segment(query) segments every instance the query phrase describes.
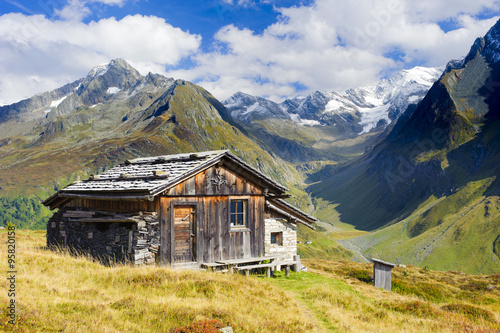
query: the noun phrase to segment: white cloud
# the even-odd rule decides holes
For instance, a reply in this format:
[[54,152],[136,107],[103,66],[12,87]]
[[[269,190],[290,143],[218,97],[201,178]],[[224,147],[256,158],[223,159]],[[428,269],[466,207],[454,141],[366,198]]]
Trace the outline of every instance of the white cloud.
[[[144,74],[150,71],[197,82],[222,100],[239,90],[277,100],[316,90],[325,91],[340,90],[372,83],[378,80],[382,74],[415,65],[436,66],[445,64],[448,60],[465,56],[475,38],[484,35],[498,18],[480,19],[485,12],[500,13],[499,0],[457,0],[453,1],[421,0],[317,0],[311,5],[277,9],[277,20],[261,33],[231,25],[223,26],[214,37],[214,45],[205,48],[213,51],[205,52],[200,51],[201,37],[174,27],[160,17],[135,15],[121,19],[109,18],[82,24],[82,18],[87,17],[92,4],[123,5],[126,0],[71,0],[55,16],[58,20],[33,15],[11,14],[0,16],[0,100],[12,102],[39,92],[55,88],[83,76],[95,65],[105,63],[114,58],[124,58]],[[244,6],[271,3],[278,7],[280,1],[222,0],[231,5]],[[188,69],[179,67],[181,60],[190,57],[193,64]],[[441,28],[443,21],[450,27],[446,31]],[[387,56],[395,53],[401,58]]]
[[86,5],[86,1],[76,0],[70,0],[66,6],[59,10],[55,8],[55,15],[60,18],[64,20],[75,21],[79,21],[91,14],[90,9]]
[[126,0],[69,0],[67,4],[61,9],[55,9],[54,11],[56,16],[63,20],[76,21],[80,21],[91,14],[91,11],[87,4],[103,4],[109,6],[122,6]]
[[[230,25],[224,27],[215,35],[217,52],[197,55],[194,59],[199,66],[189,71],[170,71],[171,75],[183,75],[188,79],[196,81],[223,100],[238,90],[278,99],[295,95],[301,92],[293,87],[305,86],[307,91],[319,90],[323,91],[340,90],[372,83],[380,78],[381,74],[415,65],[438,66],[446,64],[449,60],[465,56],[476,37],[483,36],[499,17],[483,20],[474,17],[486,11],[500,11],[499,1],[489,0],[460,0],[455,2],[428,0],[421,1],[399,0],[317,0],[312,6],[278,8],[280,15],[276,23],[268,27],[262,34]],[[457,28],[446,32],[439,26],[442,21],[452,21]],[[386,55],[396,50],[402,57],[395,60]]]
[[7,14],[0,17],[0,69],[2,73],[0,77],[0,98],[9,102],[14,102],[39,92],[55,88],[86,75],[90,69],[96,65],[108,62],[114,58],[124,58],[144,71],[163,69],[165,65],[175,65],[183,58],[197,51],[202,37],[185,32],[166,23],[164,19],[153,16],[127,16],[120,20],[110,18],[86,24],[81,22],[56,20],[51,20],[39,15]]
[[90,2],[101,3],[108,5],[115,5],[122,6],[125,2],[127,0],[93,0]]

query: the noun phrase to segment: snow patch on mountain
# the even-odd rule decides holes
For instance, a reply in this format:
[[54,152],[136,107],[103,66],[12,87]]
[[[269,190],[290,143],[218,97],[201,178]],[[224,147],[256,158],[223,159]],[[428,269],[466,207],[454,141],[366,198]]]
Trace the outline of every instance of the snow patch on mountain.
[[371,108],[360,108],[359,110],[362,116],[361,115],[360,125],[363,126],[363,130],[357,134],[361,135],[367,133],[369,133],[372,129],[376,128],[379,123],[383,120],[385,125],[390,124],[391,120],[388,116],[388,111],[391,105],[386,104],[377,107]]
[[388,125],[403,112],[407,108],[409,104],[416,103],[422,99],[435,81],[439,78],[443,70],[443,67],[435,68],[414,67],[416,68],[401,71],[391,78],[380,81],[377,85],[352,89],[339,93],[335,92],[326,94],[329,100],[325,108],[324,113],[332,113],[337,114],[358,112],[362,115],[359,123],[363,128],[359,135],[369,132],[380,124]]
[[444,67],[432,68],[417,67],[407,70],[402,70],[392,77],[381,81],[377,84],[372,86],[351,89],[341,92],[334,92],[322,93],[317,91],[303,98],[288,99],[279,104],[257,97],[238,92],[223,103],[230,112],[234,119],[248,123],[256,119],[262,119],[266,117],[290,119],[301,125],[310,126],[329,125],[334,126],[340,122],[359,128],[359,135],[367,133],[380,126],[385,127],[398,118],[406,109],[408,105],[418,103],[425,95],[432,85],[442,74]]
[[222,103],[230,113],[233,118],[243,122],[250,123],[255,120],[269,118],[290,119],[290,115],[280,107],[277,103],[264,99],[264,98],[252,96],[241,92],[238,92],[228,99],[222,102]]
[[109,68],[109,64],[104,64],[102,65],[96,66],[89,72],[88,76],[93,77],[95,77],[105,75]]
[[301,125],[308,126],[321,126],[322,124],[318,121],[317,120],[303,119],[297,114],[290,114],[291,119],[295,122]]
[[108,94],[112,95],[117,93],[122,90],[118,87],[109,87],[106,92]]
[[48,108],[44,110],[45,115],[46,114],[50,113],[53,109],[58,107],[68,96],[65,96],[57,100],[52,101]]
[[55,108],[63,102],[68,96],[65,96],[57,100],[51,102],[50,107],[51,108]]

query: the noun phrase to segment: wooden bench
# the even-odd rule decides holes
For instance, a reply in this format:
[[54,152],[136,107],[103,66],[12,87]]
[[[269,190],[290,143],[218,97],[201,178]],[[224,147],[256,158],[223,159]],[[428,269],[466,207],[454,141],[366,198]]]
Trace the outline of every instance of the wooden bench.
[[[215,263],[228,265],[229,271],[232,274],[235,268],[243,267],[247,267],[249,265],[262,265],[262,261],[269,260],[274,266],[273,262],[278,258],[274,256],[266,256],[268,257],[264,257],[242,258],[234,259],[220,260],[216,260]],[[243,266],[243,265],[247,265],[247,266]],[[264,267],[266,266],[262,266],[260,267]],[[263,264],[266,265],[268,264]]]
[[269,256],[265,257],[261,257],[243,258],[233,259],[221,260],[217,260],[215,261],[216,263],[236,265],[240,264],[255,263],[259,263],[266,260],[274,261],[278,257],[274,256]]
[[290,277],[290,271],[291,267],[296,265],[297,264],[301,262],[293,261],[284,261],[282,262],[277,262],[273,263],[277,266],[281,266],[279,267],[285,266],[285,275],[286,277]]
[[249,277],[249,274],[250,270],[255,269],[262,268],[266,268],[266,276],[269,277],[274,276],[274,269],[276,265],[276,263],[272,262],[274,263],[262,264],[257,264],[242,266],[234,267],[239,271],[245,271],[245,275]]
[[201,267],[205,268],[210,271],[227,271],[228,267],[228,265],[227,264],[219,263],[203,263],[202,262]]

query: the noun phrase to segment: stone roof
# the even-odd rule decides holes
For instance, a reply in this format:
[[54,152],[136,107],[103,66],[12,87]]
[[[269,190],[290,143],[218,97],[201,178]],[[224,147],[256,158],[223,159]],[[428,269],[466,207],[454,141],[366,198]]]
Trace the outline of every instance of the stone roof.
[[123,200],[131,199],[146,200],[180,183],[198,173],[222,161],[226,162],[239,170],[242,170],[264,184],[271,192],[279,195],[287,191],[287,188],[274,181],[227,150],[159,156],[155,157],[140,158],[129,160],[98,175],[92,176],[86,180],[74,183],[62,189],[43,203],[48,206],[53,206],[56,198],[76,198],[80,197],[104,199],[111,195],[119,195]]
[[196,154],[183,154],[142,158],[127,161],[100,174],[81,182],[77,182],[70,185],[63,189],[64,192],[85,192],[89,191],[94,192],[108,191],[147,192],[151,194],[157,189],[172,183],[199,167],[208,163],[215,158],[218,159],[223,152],[219,151],[212,151]]

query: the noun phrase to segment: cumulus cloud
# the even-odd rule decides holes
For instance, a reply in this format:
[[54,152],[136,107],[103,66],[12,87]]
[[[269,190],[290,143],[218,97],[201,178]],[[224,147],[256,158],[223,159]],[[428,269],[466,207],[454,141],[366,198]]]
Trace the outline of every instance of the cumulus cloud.
[[[207,54],[198,54],[194,58],[198,66],[190,71],[171,71],[171,75],[182,75],[201,84],[220,98],[228,97],[237,90],[268,97],[276,100],[315,90],[327,91],[340,90],[372,83],[380,79],[382,75],[415,65],[442,66],[452,59],[464,56],[476,37],[483,36],[498,18],[478,19],[479,14],[500,9],[499,2],[492,0],[480,0],[476,1],[460,0],[451,4],[446,1],[374,0],[316,0],[312,5],[277,9],[279,16],[276,23],[270,26],[261,34],[231,25],[222,28],[215,37],[217,51]],[[449,31],[442,30],[442,22],[454,23],[455,28]]]
[[60,9],[54,8],[55,15],[61,19],[66,20],[75,21],[79,21],[91,14],[91,11],[87,4],[102,4],[110,6],[122,6],[126,0],[70,0],[67,4]]
[[201,36],[192,34],[168,24],[162,17],[137,15],[127,16],[119,20],[112,18],[83,23],[93,4],[122,6],[126,0],[71,0],[50,18],[39,15],[7,14],[0,17],[0,70],[0,101],[13,102],[38,92],[55,88],[85,75],[93,66],[107,62],[113,58],[124,58],[144,74],[150,71],[188,80],[200,84],[220,99],[225,99],[238,90],[276,100],[305,94],[315,90],[326,91],[342,90],[373,83],[394,71],[416,65],[441,66],[450,60],[464,56],[476,37],[483,36],[498,18],[491,13],[500,13],[499,0],[457,0],[453,2],[430,0],[324,0],[306,1],[307,5],[279,8],[280,1],[268,0],[220,0],[228,4],[242,7],[269,3],[275,6],[276,22],[259,33],[236,25],[223,26],[213,37],[213,45],[204,45],[201,49]]
[[3,73],[0,79],[0,98],[10,102],[29,97],[35,93],[55,88],[78,78],[85,76],[90,69],[96,65],[109,62],[112,58],[124,58],[144,71],[164,69],[166,65],[174,66],[184,57],[197,51],[201,42],[201,37],[181,30],[172,26],[159,17],[135,15],[127,16],[120,20],[109,18],[87,24],[80,22],[61,20],[52,20],[40,15],[7,14],[0,17],[0,67]]

